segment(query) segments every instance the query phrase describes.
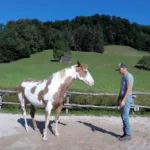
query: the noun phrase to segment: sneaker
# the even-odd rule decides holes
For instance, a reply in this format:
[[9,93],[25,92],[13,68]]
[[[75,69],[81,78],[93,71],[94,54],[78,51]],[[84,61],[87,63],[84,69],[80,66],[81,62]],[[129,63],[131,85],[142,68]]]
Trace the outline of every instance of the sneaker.
[[119,136],[118,135],[118,139],[122,138],[127,134],[124,133],[123,135]]
[[118,140],[123,141],[127,141],[131,139],[131,136],[127,135],[126,135],[122,137]]

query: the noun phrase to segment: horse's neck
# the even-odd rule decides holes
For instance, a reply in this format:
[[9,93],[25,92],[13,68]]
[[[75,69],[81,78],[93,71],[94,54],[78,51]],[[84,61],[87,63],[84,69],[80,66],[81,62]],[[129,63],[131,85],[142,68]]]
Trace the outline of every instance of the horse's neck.
[[65,82],[69,81],[68,85],[69,83],[70,85],[75,78],[75,71],[73,67],[70,68],[67,68],[60,71],[54,74],[53,75],[55,81],[60,84],[67,83]]

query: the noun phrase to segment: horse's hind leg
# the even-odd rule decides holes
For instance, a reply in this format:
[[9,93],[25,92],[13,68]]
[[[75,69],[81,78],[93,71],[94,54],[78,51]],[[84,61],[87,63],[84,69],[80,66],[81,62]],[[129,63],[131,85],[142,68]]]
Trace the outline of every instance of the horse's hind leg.
[[21,92],[20,94],[19,92],[18,97],[20,101],[22,110],[23,110],[23,114],[25,123],[25,128],[28,133],[29,129],[27,122],[26,115],[26,109],[27,101]]
[[51,101],[50,103],[49,101],[46,105],[45,112],[46,110],[45,117],[45,128],[43,134],[43,140],[47,140],[47,131],[49,123],[49,118],[51,113],[52,107]]
[[63,109],[63,104],[62,104],[58,107],[57,107],[55,115],[55,126],[56,124],[55,129],[55,135],[58,136],[59,136],[58,127],[59,114],[60,114],[62,107]]
[[36,109],[32,104],[30,113],[32,120],[34,130],[37,130],[37,125],[35,119],[35,115]]
[[26,105],[21,105],[23,112],[24,119],[25,123],[25,128],[28,133],[29,129],[27,122],[26,115]]

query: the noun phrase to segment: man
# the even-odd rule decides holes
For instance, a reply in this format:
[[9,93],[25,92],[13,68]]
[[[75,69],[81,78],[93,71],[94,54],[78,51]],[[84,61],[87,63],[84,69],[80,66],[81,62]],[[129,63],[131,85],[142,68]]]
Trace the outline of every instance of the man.
[[123,135],[118,138],[121,141],[130,140],[131,138],[131,133],[129,117],[130,107],[131,102],[132,104],[132,89],[134,81],[134,79],[131,73],[129,73],[125,64],[123,63],[119,63],[117,66],[116,72],[117,71],[119,71],[122,76],[120,92],[119,93],[118,99],[119,105],[120,110],[121,108],[121,116],[123,124]]

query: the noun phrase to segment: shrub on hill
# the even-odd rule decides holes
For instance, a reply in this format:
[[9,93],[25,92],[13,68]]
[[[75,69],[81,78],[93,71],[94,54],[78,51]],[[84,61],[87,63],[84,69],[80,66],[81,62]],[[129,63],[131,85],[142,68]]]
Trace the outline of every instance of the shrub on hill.
[[150,72],[150,56],[143,56],[137,63],[136,67],[142,69],[149,70]]
[[64,55],[65,55],[69,54],[70,56],[71,52],[68,46],[62,41],[58,41],[55,48],[54,48],[53,52],[53,56],[55,60],[60,60],[60,58]]

